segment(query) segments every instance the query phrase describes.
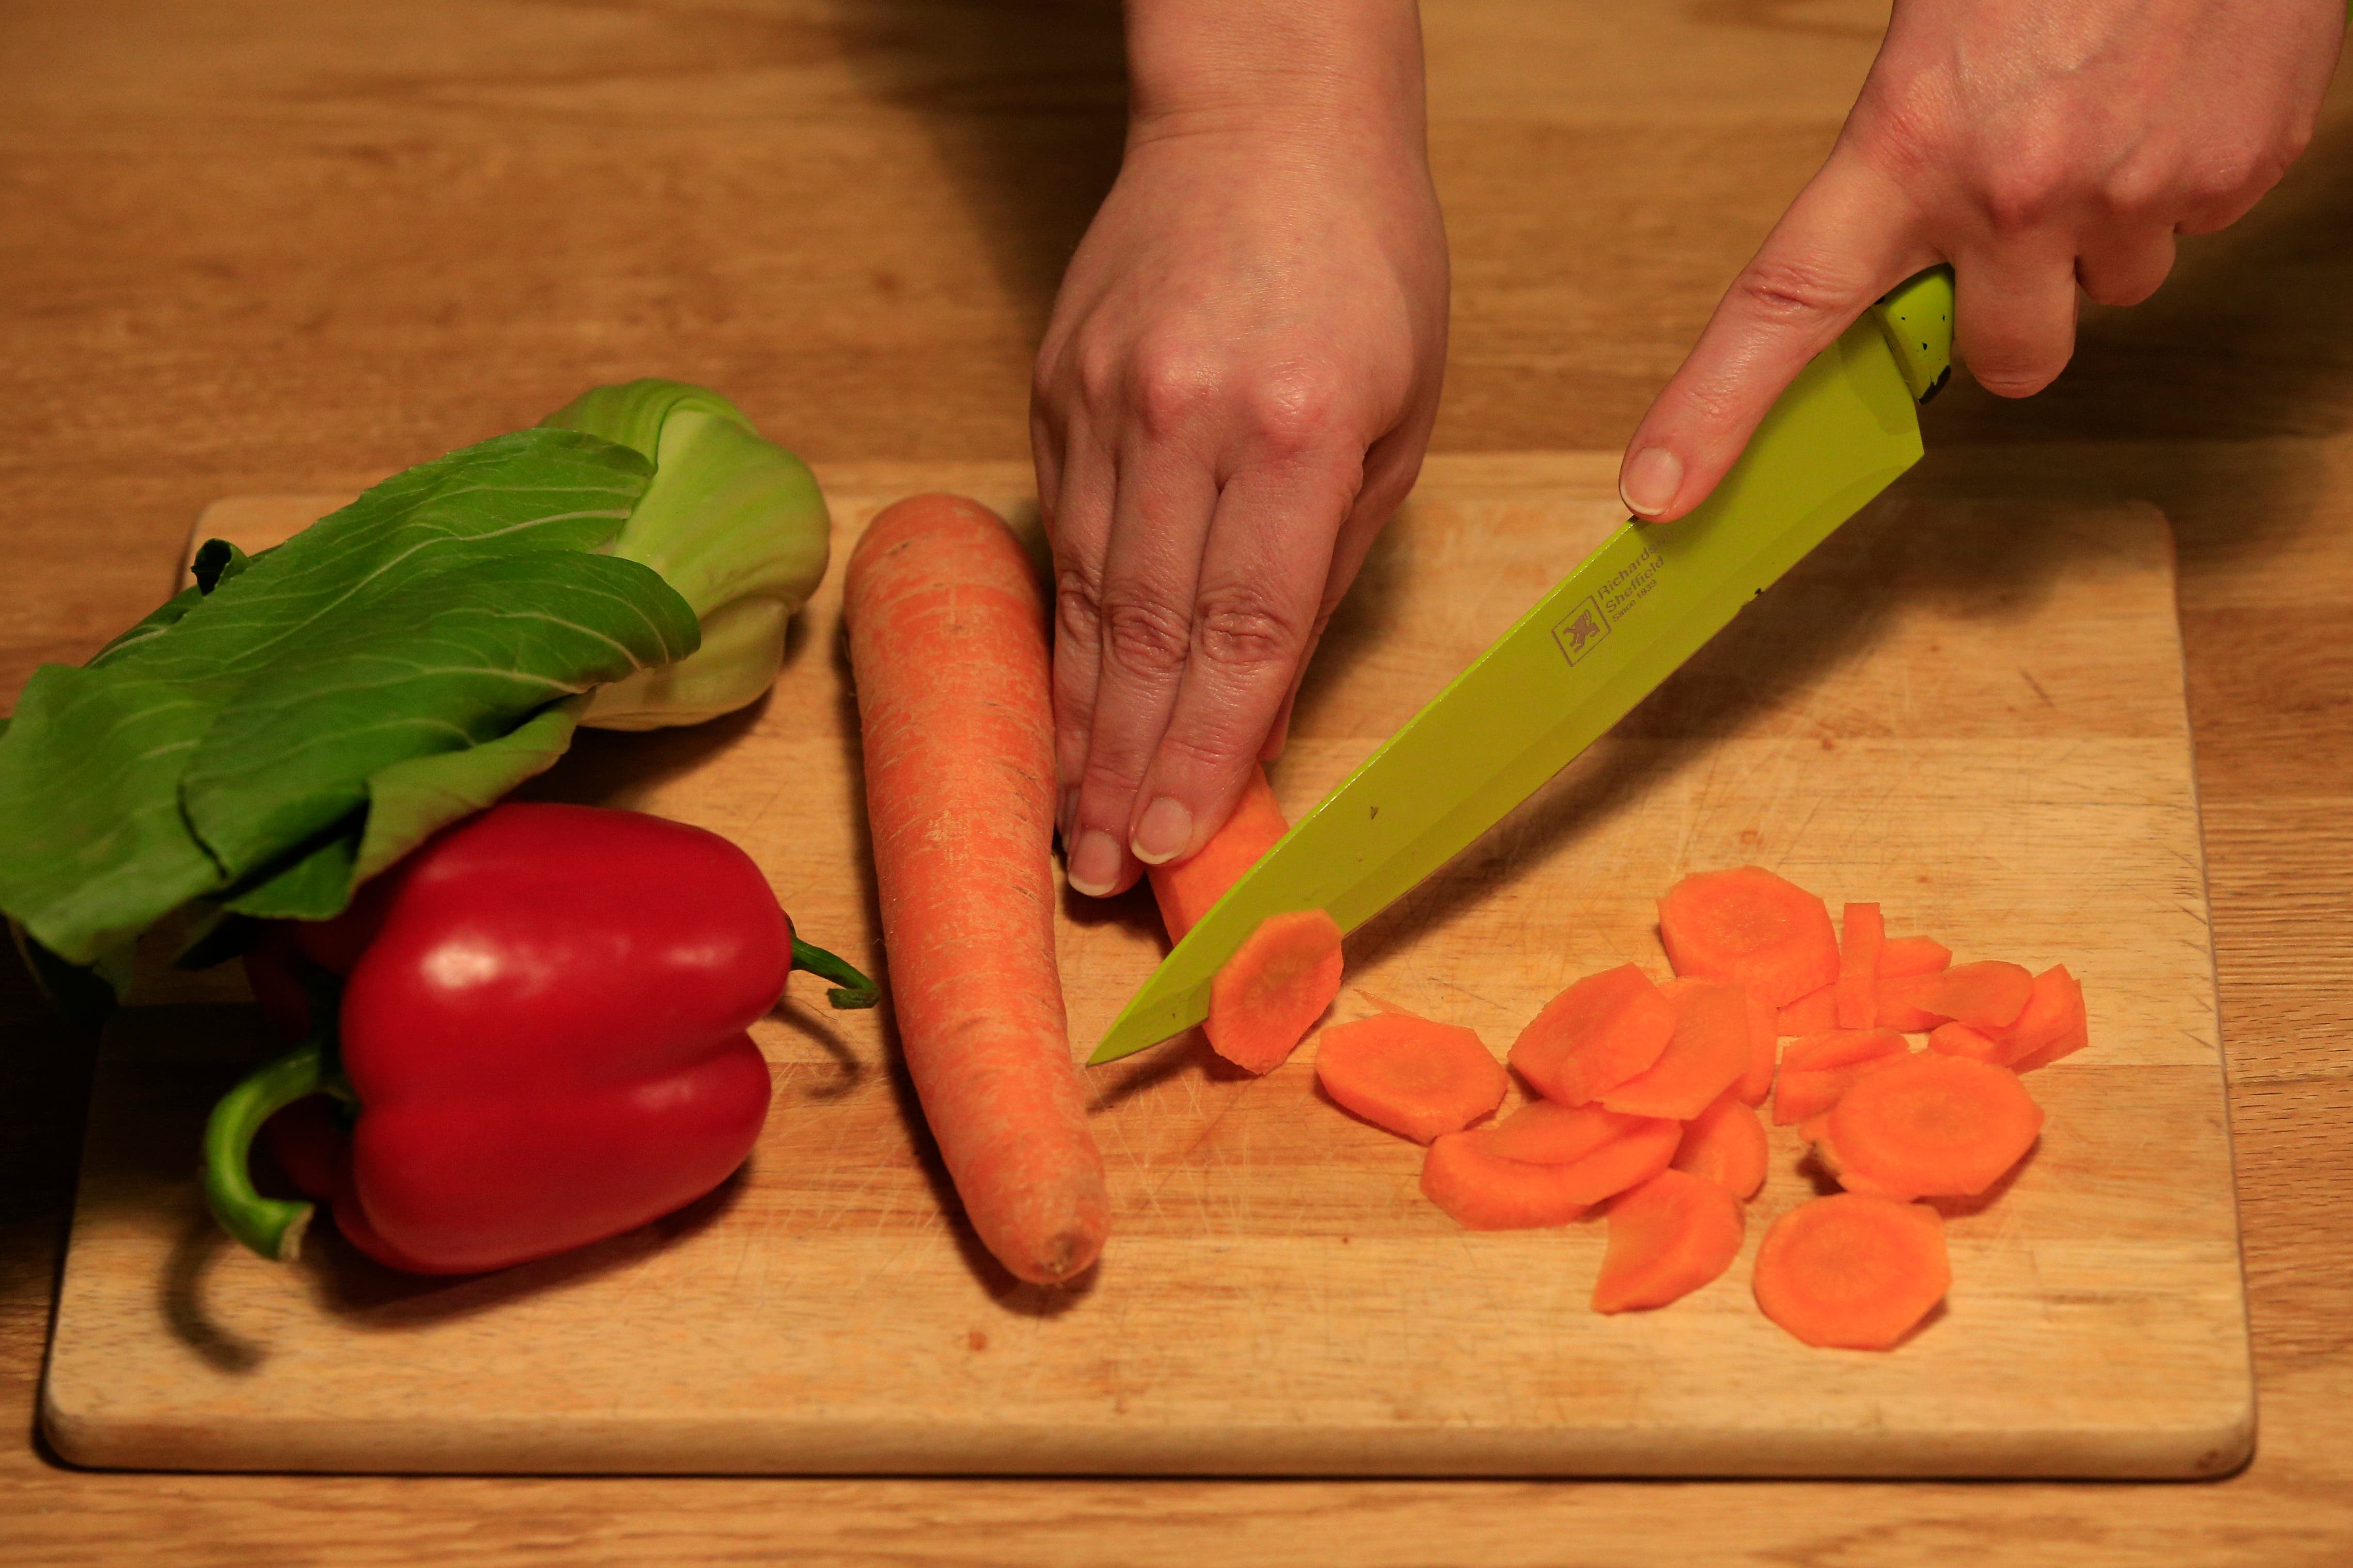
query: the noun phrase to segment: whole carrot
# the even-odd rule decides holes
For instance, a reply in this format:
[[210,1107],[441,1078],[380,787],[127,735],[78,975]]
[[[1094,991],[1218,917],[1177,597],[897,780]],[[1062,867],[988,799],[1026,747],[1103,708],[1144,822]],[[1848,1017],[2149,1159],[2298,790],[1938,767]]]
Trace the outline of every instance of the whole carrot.
[[892,1006],[904,1054],[925,1115],[967,1215],[984,1244],[1017,1277],[1047,1284],[1071,1279],[1093,1263],[1108,1233],[1109,1204],[1102,1159],[1088,1127],[1069,1045],[1054,945],[1050,852],[1054,796],[1045,603],[1029,559],[1005,523],[987,509],[957,496],[923,495],[898,502],[875,518],[854,550],[846,573],[845,608],[863,740],[867,797]]

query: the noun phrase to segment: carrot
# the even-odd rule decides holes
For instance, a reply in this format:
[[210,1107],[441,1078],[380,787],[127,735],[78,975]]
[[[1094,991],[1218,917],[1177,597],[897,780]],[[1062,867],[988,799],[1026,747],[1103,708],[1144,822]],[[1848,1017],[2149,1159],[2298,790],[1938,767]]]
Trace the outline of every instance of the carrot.
[[1852,1083],[1903,1060],[1908,1049],[1902,1036],[1891,1030],[1829,1031],[1802,1038],[1792,1044],[1784,1054],[1774,1089],[1774,1121],[1778,1126],[1799,1123],[1830,1110]]
[[2007,1026],[2019,1017],[2032,989],[2032,976],[2022,966],[1994,960],[1960,965],[1934,973],[1883,979],[1877,988],[1879,1026],[1908,1031],[1928,1030],[1946,1021],[1957,1021],[1981,1030]]
[[1261,921],[1214,976],[1205,1034],[1217,1053],[1250,1072],[1261,1074],[1280,1066],[1337,995],[1342,979],[1342,931],[1327,911],[1318,909],[1273,915]]
[[1509,1062],[1543,1095],[1566,1104],[1582,1104],[1651,1067],[1664,1050],[1675,1026],[1675,1010],[1640,968],[1630,963],[1579,979],[1553,999],[1525,1028],[1509,1051]]
[[1401,1013],[1388,1013],[1328,1027],[1317,1037],[1315,1071],[1324,1090],[1343,1108],[1375,1125],[1423,1143],[1463,1128],[1499,1107],[1508,1087],[1508,1074],[1473,1031]]
[[1592,1310],[1604,1313],[1663,1306],[1713,1281],[1725,1271],[1737,1255],[1744,1238],[1745,1220],[1739,1202],[1714,1181],[1670,1168],[1614,1199],[1609,1208],[1608,1246],[1591,1300]]
[[1846,1186],[1899,1199],[1980,1194],[2021,1159],[2038,1137],[2044,1115],[2010,1070],[1989,1063],[1932,1052],[1917,1055],[1852,1084],[1829,1113],[1821,1148],[1832,1168]]
[[1951,965],[1951,952],[1941,943],[1926,936],[1886,938],[1881,952],[1878,973],[1881,978],[1898,977],[1940,971]]
[[1602,1143],[1577,1160],[1561,1163],[1541,1163],[1505,1158],[1494,1151],[1502,1128],[1442,1134],[1431,1142],[1421,1178],[1422,1192],[1457,1221],[1471,1229],[1520,1228],[1566,1224],[1590,1207],[1666,1170],[1680,1135],[1672,1122],[1649,1121]]
[[1094,1262],[1109,1230],[1110,1208],[1102,1158],[1090,1131],[1069,1047],[1055,951],[1050,846],[1056,807],[1045,605],[1028,555],[997,515],[964,498],[929,494],[896,503],[875,519],[860,540],[846,571],[845,610],[861,724],[868,810],[893,1015],[911,1077],[949,1173],[980,1240],[1017,1277],[1044,1284],[1072,1279]]
[[1754,1196],[1763,1184],[1767,1171],[1768,1147],[1765,1127],[1754,1110],[1729,1093],[1685,1124],[1671,1167],[1702,1176],[1721,1185],[1736,1198],[1745,1200]]
[[1741,1102],[1752,1107],[1761,1104],[1770,1092],[1777,1065],[1779,1035],[1777,1010],[1754,992],[1744,989],[1751,1044],[1751,1059],[1732,1090]]
[[1659,900],[1660,927],[1668,955],[1677,973],[1740,982],[1779,1008],[1838,979],[1839,946],[1823,901],[1774,873],[1754,867],[1685,876]]
[[1768,1230],[1758,1250],[1753,1278],[1755,1298],[1767,1318],[1803,1342],[1816,1347],[1890,1350],[1924,1319],[1949,1288],[1950,1271],[1940,1215],[1927,1207],[1865,1194],[1844,1193],[1807,1201],[1781,1215]]
[[1232,814],[1202,848],[1183,861],[1145,868],[1170,942],[1178,942],[1210,910],[1230,887],[1286,834],[1289,826],[1261,766],[1253,766]]
[[1839,1027],[1836,1007],[1836,984],[1833,981],[1777,1011],[1777,1034],[1782,1037],[1805,1036]]
[[2055,965],[2034,977],[2027,1005],[2009,1026],[1991,1032],[1990,1037],[2003,1054],[1996,1058],[2021,1072],[2043,1066],[2088,1044],[2085,1006],[2081,986],[2063,965]]
[[1876,1008],[1875,988],[1881,955],[1885,941],[1883,920],[1879,904],[1849,902],[1843,908],[1839,973],[1834,984],[1836,1026],[1841,1028],[1860,1029],[1873,1027]]
[[1745,1074],[1753,1055],[1745,993],[1736,984],[1703,984],[1682,990],[1672,1005],[1676,1018],[1667,1047],[1650,1068],[1598,1096],[1605,1108],[1626,1113],[1678,1120],[1694,1117]]
[[1662,1129],[1672,1129],[1674,1136],[1681,1137],[1680,1125],[1657,1119],[1620,1113],[1591,1105],[1570,1107],[1536,1100],[1523,1106],[1494,1126],[1484,1146],[1496,1156],[1534,1164],[1574,1164],[1604,1146],[1640,1132],[1652,1140],[1664,1135]]
[[1947,1022],[1936,1026],[1929,1034],[1927,1046],[1930,1050],[1942,1054],[2004,1065],[2008,1056],[2007,1048],[1998,1041],[1965,1024]]

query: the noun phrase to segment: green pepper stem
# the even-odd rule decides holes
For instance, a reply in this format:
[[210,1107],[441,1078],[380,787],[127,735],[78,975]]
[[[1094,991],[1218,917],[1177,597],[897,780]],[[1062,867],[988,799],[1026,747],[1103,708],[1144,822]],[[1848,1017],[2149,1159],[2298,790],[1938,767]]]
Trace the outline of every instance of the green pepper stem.
[[265,1121],[278,1110],[310,1094],[330,1088],[322,1043],[312,1040],[259,1068],[224,1095],[211,1111],[203,1140],[203,1184],[209,1209],[225,1229],[254,1252],[276,1261],[293,1262],[315,1210],[311,1203],[269,1199],[258,1193],[248,1170],[251,1143]]
[[866,1009],[875,1007],[881,999],[881,989],[873,980],[837,955],[795,937],[792,943],[792,958],[794,968],[808,971],[838,984],[827,993],[830,1005],[838,1010]]

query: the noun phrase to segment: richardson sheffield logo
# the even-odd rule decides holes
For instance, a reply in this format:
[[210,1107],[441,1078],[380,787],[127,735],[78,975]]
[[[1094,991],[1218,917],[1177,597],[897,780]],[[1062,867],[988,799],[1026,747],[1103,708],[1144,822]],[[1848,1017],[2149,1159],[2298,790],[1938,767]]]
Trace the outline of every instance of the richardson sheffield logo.
[[1573,666],[1608,635],[1609,626],[1595,599],[1589,595],[1553,628],[1553,636],[1568,663]]

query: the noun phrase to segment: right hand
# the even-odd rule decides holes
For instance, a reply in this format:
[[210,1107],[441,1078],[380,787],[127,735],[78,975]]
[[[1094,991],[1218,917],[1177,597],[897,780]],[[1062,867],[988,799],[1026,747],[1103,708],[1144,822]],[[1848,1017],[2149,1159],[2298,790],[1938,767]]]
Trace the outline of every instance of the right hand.
[[[1098,897],[1131,887],[1143,867],[1197,852],[1229,813],[1253,764],[1279,751],[1307,658],[1380,527],[1413,484],[1433,422],[1446,341],[1448,272],[1442,226],[1422,147],[1418,36],[1404,7],[1412,55],[1373,81],[1273,70],[1257,83],[1269,101],[1160,108],[1143,91],[1120,175],[1071,263],[1037,362],[1032,443],[1057,575],[1054,694],[1060,828],[1071,887]],[[1223,6],[1180,6],[1187,26],[1208,25]],[[1395,0],[1332,9],[1399,12]],[[1245,80],[1221,35],[1222,67]]]

